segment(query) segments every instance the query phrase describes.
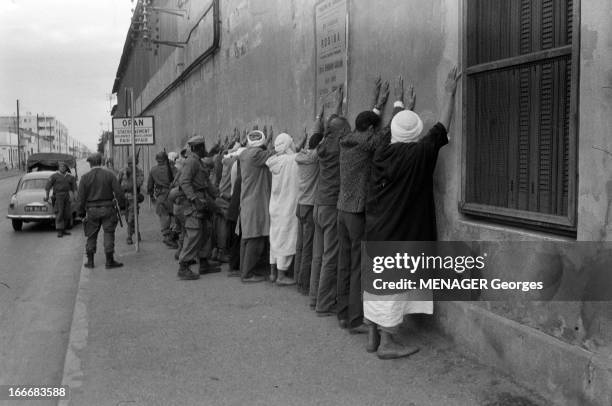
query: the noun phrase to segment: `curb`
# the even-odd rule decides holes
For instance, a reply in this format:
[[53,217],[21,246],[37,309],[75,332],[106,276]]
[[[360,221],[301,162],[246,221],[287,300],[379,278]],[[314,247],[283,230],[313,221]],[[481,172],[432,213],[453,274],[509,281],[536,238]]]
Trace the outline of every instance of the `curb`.
[[578,405],[607,406],[612,405],[612,362],[602,359],[595,354],[582,348],[561,341],[540,331],[505,318],[473,304],[460,302],[437,303],[435,324],[438,329],[458,344],[457,348],[471,355],[476,355],[480,362],[504,372],[522,385],[559,405],[568,406]]
[[[81,362],[76,352],[84,349],[87,343],[88,329],[87,301],[89,293],[90,269],[83,266],[87,257],[84,254],[80,272],[71,325],[70,326],[70,332],[65,357],[61,386],[68,385],[70,394],[75,389],[82,386],[83,373],[81,367]],[[71,404],[70,395],[68,399],[58,401],[58,406],[67,406]]]

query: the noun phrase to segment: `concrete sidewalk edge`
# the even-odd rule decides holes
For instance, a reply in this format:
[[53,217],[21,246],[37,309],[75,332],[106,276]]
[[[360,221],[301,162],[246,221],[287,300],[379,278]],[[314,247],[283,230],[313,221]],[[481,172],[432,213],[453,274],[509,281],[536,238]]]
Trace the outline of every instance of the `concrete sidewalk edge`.
[[505,373],[519,383],[557,404],[561,405],[608,406],[612,404],[612,361],[599,358],[593,353],[581,348],[568,344],[535,329],[500,316],[474,304],[462,302],[443,302],[436,305],[435,326],[457,343],[457,349],[477,356],[478,360]]
[[[83,373],[81,367],[81,361],[77,355],[77,351],[84,349],[87,343],[88,331],[87,301],[89,296],[90,270],[84,266],[86,258],[84,253],[80,272],[72,319],[67,347],[66,351],[61,385],[67,385],[72,393],[74,389],[82,386]],[[58,401],[58,406],[67,406],[71,404],[70,398]]]

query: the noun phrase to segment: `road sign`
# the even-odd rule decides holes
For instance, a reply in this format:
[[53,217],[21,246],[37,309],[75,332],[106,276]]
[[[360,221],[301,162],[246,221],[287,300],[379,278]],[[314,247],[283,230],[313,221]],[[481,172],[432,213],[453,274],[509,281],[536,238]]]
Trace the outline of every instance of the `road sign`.
[[[140,145],[155,145],[154,124],[154,116],[140,116],[134,118],[135,138],[135,144]],[[121,117],[117,118],[114,118],[112,123],[114,143],[115,146],[127,145],[131,145],[131,133],[132,129],[131,122],[131,118],[127,117]]]

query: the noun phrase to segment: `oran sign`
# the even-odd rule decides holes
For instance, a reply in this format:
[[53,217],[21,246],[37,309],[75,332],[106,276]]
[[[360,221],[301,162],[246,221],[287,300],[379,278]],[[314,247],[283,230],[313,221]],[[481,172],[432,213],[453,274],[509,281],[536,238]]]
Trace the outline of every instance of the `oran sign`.
[[[135,144],[140,145],[155,145],[154,122],[154,116],[141,116],[139,117],[134,117]],[[114,145],[118,146],[123,145],[131,145],[131,133],[132,129],[131,118],[127,117],[120,117],[118,118],[113,118],[113,131]]]

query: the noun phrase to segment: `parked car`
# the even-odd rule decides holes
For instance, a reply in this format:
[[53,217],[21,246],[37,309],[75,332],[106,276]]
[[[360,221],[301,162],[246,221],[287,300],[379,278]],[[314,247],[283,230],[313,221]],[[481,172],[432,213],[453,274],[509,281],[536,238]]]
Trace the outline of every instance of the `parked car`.
[[[73,175],[76,177],[76,160],[73,156],[65,154],[43,153],[31,155],[28,159],[27,166],[28,172],[19,181],[15,192],[11,197],[9,205],[7,218],[11,219],[14,231],[21,231],[23,223],[32,222],[48,222],[53,223],[55,220],[55,215],[51,201],[47,202],[43,201],[46,194],[45,187],[49,178],[58,168],[58,161],[66,162]],[[76,220],[78,205],[76,198],[76,192],[71,195],[71,207],[72,217],[69,221],[68,227],[73,225]]]

